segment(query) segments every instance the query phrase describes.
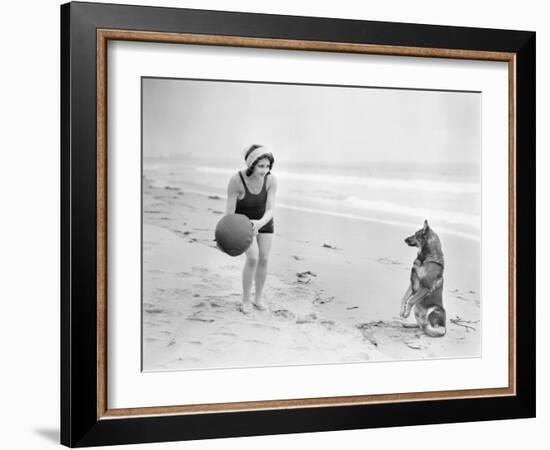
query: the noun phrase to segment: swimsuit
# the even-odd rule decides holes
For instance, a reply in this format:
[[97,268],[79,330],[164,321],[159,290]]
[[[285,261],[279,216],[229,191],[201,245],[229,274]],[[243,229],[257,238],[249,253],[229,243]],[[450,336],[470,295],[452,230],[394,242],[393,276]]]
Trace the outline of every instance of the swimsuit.
[[[245,189],[245,196],[240,200],[237,198],[235,214],[243,214],[253,220],[258,220],[262,218],[265,212],[267,197],[266,180],[269,173],[265,175],[261,191],[257,194],[251,193],[248,189],[244,179],[240,171],[239,174]],[[270,221],[257,231],[260,233],[274,233],[274,222],[272,217]]]

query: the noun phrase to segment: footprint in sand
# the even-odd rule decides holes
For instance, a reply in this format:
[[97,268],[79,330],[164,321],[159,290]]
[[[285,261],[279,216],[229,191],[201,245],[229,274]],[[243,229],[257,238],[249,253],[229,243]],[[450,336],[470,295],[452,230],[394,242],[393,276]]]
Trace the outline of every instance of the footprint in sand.
[[288,319],[293,319],[295,318],[295,314],[288,310],[284,309],[280,309],[272,312],[272,315],[279,318]]
[[216,322],[215,321],[215,319],[196,316],[189,316],[191,317],[187,317],[186,320],[193,321],[208,323]]
[[296,321],[297,324],[301,324],[314,323],[317,319],[317,317],[315,313],[311,313],[303,316],[299,316]]

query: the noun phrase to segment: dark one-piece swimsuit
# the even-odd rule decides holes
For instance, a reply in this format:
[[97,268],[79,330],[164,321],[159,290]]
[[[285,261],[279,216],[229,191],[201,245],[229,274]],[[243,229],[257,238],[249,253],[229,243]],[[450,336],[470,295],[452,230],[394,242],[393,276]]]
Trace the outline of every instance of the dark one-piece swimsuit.
[[[265,175],[261,191],[257,195],[250,192],[240,171],[239,174],[245,190],[245,196],[240,200],[237,198],[235,213],[244,215],[253,220],[258,220],[262,218],[265,212],[267,199],[266,179],[269,173]],[[257,231],[260,233],[274,233],[274,222],[272,217],[270,221]]]

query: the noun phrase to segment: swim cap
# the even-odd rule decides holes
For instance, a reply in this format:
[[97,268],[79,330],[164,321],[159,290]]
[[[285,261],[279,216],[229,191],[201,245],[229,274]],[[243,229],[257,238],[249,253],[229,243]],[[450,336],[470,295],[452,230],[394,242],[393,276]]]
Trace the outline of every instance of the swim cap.
[[272,153],[265,150],[267,149],[263,146],[257,146],[257,147],[250,151],[250,148],[245,149],[244,156],[247,167],[249,167],[261,156],[265,154],[270,154]]

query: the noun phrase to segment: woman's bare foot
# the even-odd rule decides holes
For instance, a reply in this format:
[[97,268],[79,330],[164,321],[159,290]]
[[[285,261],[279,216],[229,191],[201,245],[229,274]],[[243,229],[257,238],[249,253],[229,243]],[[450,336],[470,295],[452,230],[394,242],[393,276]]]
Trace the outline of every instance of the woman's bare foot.
[[249,300],[243,300],[242,304],[240,306],[240,311],[245,314],[250,314],[252,311],[252,302]]
[[268,309],[268,305],[262,300],[260,299],[256,299],[254,303],[254,305],[258,310],[263,311],[267,310]]

